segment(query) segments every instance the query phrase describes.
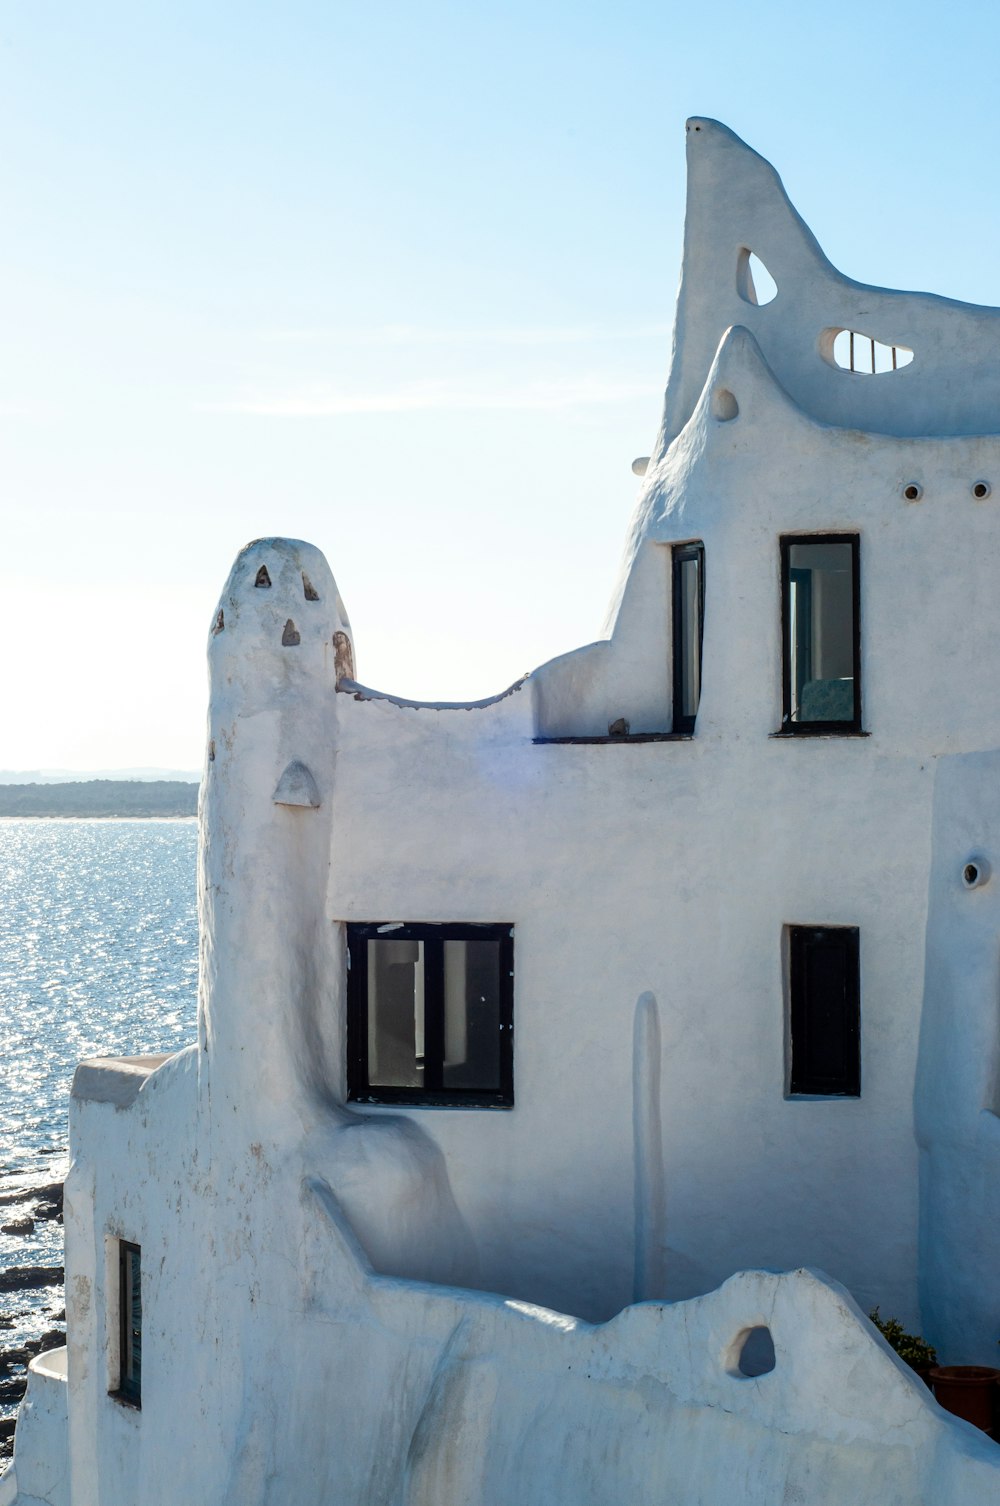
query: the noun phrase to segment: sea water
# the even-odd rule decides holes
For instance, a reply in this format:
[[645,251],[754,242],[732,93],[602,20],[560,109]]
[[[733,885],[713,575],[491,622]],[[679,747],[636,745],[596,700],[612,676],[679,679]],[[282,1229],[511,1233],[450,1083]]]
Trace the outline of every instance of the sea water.
[[[173,1052],[195,1039],[198,950],[195,884],[196,820],[0,819],[0,1192],[61,1181],[66,1170],[69,1096],[75,1064],[85,1056]],[[62,1291],[49,1289],[0,1293],[0,1350],[51,1329],[63,1306]],[[38,1220],[31,1235],[0,1234],[0,1267],[63,1264],[63,1227],[56,1220]],[[29,1209],[0,1205],[0,1224]]]

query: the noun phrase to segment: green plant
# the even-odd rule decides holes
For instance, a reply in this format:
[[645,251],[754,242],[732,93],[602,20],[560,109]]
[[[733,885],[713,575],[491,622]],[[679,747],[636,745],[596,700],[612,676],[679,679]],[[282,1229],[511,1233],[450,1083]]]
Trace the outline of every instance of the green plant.
[[924,1342],[921,1336],[909,1334],[895,1318],[881,1319],[878,1305],[869,1312],[869,1317],[901,1359],[916,1371],[924,1371],[937,1363],[937,1356],[935,1348]]

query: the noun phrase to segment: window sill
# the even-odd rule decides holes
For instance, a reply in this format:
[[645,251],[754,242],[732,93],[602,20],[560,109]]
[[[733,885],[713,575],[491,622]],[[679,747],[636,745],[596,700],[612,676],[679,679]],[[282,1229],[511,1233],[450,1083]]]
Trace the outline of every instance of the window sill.
[[842,728],[825,724],[818,724],[814,726],[804,726],[793,729],[783,728],[769,734],[772,739],[794,740],[824,738],[867,738],[871,736],[870,732],[863,729],[846,726]]
[[693,741],[693,733],[679,732],[658,732],[615,735],[548,737],[536,737],[531,740],[535,745],[565,744],[572,745],[625,745],[645,743]]
[[130,1396],[123,1392],[115,1390],[107,1393],[110,1399],[133,1411],[141,1411],[141,1399]]
[[828,1102],[861,1103],[861,1093],[798,1093],[786,1092],[784,1096],[786,1102],[794,1103],[799,1102]]
[[401,1091],[398,1097],[381,1093],[377,1096],[350,1096],[347,1103],[368,1107],[394,1109],[405,1108],[488,1111],[493,1110],[510,1111],[514,1106],[513,1100],[496,1095],[477,1097],[459,1098],[452,1094],[443,1093],[418,1096]]

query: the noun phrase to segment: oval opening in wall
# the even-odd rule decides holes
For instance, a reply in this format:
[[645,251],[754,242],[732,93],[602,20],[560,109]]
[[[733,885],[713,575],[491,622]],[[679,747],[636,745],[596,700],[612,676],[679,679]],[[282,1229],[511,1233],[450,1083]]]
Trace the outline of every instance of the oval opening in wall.
[[820,349],[827,361],[841,370],[861,375],[889,374],[904,368],[914,361],[914,351],[906,346],[888,344],[860,331],[842,328],[832,328],[824,331],[820,338]]
[[771,1331],[765,1326],[757,1326],[750,1329],[745,1335],[737,1362],[740,1375],[751,1378],[769,1373],[775,1369],[776,1363],[775,1351]]
[[777,293],[777,284],[764,263],[755,253],[744,247],[740,249],[738,256],[737,275],[737,289],[741,298],[750,305],[764,306],[772,302]]

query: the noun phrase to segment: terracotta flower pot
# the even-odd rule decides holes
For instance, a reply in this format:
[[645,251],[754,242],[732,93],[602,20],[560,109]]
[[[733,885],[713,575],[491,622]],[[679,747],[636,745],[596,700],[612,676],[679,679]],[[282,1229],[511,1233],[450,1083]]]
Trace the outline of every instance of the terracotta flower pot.
[[943,1408],[992,1434],[994,1423],[994,1400],[1000,1369],[979,1366],[942,1366],[932,1368],[930,1373],[936,1399]]

